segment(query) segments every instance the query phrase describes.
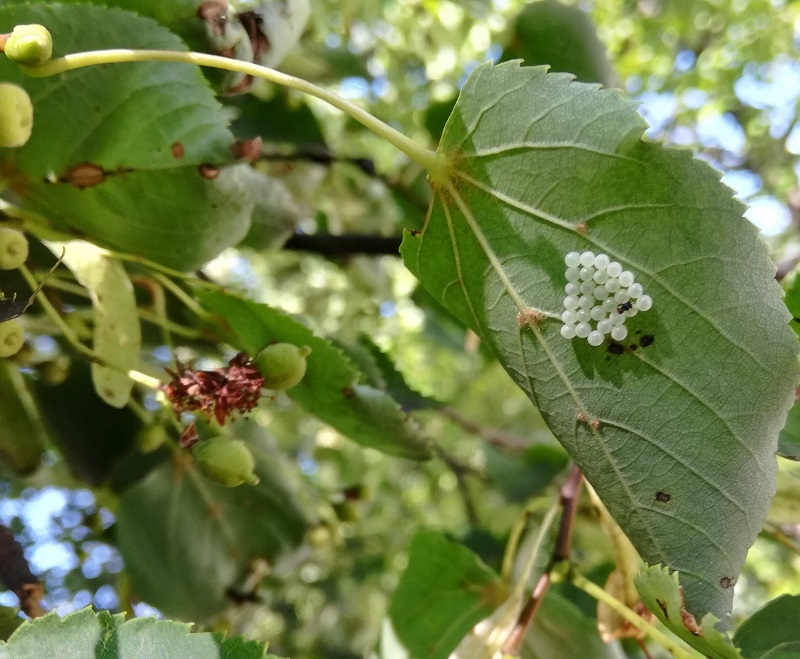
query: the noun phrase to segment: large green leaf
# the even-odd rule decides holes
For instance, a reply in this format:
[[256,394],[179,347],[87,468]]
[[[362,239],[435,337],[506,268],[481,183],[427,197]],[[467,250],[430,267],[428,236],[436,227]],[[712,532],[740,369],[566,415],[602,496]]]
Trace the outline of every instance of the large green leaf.
[[188,456],[179,454],[153,471],[122,494],[117,515],[117,540],[136,594],[168,615],[198,622],[205,621],[224,610],[229,603],[227,591],[241,586],[254,559],[263,559],[272,564],[301,541],[306,529],[306,516],[297,503],[297,496],[281,474],[286,468],[275,456],[276,449],[253,424],[233,427],[237,435],[249,440],[247,445],[256,459],[255,472],[261,483],[225,489],[202,476]]
[[389,614],[395,633],[415,659],[446,659],[463,638],[477,623],[486,618],[507,598],[507,592],[499,577],[466,547],[449,541],[438,532],[422,531],[413,538],[409,552],[409,563],[391,602]]
[[[680,570],[688,609],[699,615],[711,611],[727,622],[735,583],[746,553],[760,529],[774,491],[776,440],[790,404],[797,371],[796,344],[766,250],[753,226],[741,217],[742,207],[718,181],[719,175],[685,151],[671,150],[640,140],[644,125],[632,106],[615,93],[514,63],[479,66],[466,83],[439,145],[447,168],[433,178],[435,197],[423,233],[406,235],[401,249],[407,265],[443,305],[482,336],[518,385],[537,403],[547,424],[570,453],[644,559]],[[629,320],[630,339],[593,348],[582,339],[566,340],[560,334],[566,252],[587,249],[607,254],[632,271],[655,301],[652,309]],[[518,319],[532,308],[541,311],[542,321],[521,325]]]
[[389,454],[419,460],[428,459],[431,455],[429,442],[415,421],[405,413],[397,402],[384,391],[362,384],[363,376],[343,353],[329,342],[317,336],[307,327],[274,308],[225,294],[206,290],[197,292],[198,297],[205,308],[217,314],[226,327],[225,339],[254,356],[270,343],[286,342],[301,346],[308,346],[313,350],[307,359],[307,373],[299,384],[287,390],[286,394],[308,411],[343,434],[364,445]]
[[134,619],[126,622],[122,614],[112,615],[105,611],[94,613],[91,608],[86,608],[61,618],[55,612],[22,624],[6,642],[0,642],[0,659],[41,659],[45,657],[66,657],[78,659],[116,659],[140,657],[158,657],[164,659],[266,659],[266,644],[235,638],[226,640],[220,633],[190,633],[191,625],[169,621],[158,621],[152,618]]
[[[34,131],[28,143],[16,150],[0,149],[0,168],[24,206],[43,214],[57,228],[119,250],[133,252],[178,268],[189,269],[199,266],[242,238],[247,231],[252,204],[229,175],[210,180],[207,164],[220,165],[230,162],[233,139],[221,108],[198,68],[182,64],[144,63],[96,66],[48,78],[26,78],[18,66],[0,57],[0,79],[23,85],[34,102]],[[94,49],[123,47],[186,50],[178,38],[152,21],[118,9],[75,4],[0,7],[0,30],[9,31],[17,23],[43,23],[53,34],[55,55]]]

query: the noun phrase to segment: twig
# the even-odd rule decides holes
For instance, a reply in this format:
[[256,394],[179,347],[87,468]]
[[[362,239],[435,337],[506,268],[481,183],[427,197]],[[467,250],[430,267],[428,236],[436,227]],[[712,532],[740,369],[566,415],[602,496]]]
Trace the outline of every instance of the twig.
[[660,645],[678,659],[695,659],[703,656],[698,653],[685,650],[670,638],[610,594],[604,589],[579,574],[573,573],[570,578],[571,583],[595,599],[605,604],[637,629]]
[[44,593],[44,589],[40,580],[31,571],[28,563],[24,556],[22,547],[7,527],[0,525],[0,580],[18,596],[20,604],[20,609],[31,618],[41,617],[45,612],[41,605],[41,599]]
[[357,254],[399,256],[399,250],[402,238],[398,236],[387,237],[371,234],[294,234],[283,244],[283,248],[287,250],[318,253],[327,256],[343,256]]
[[559,502],[562,512],[556,539],[549,563],[536,585],[531,595],[520,612],[516,623],[509,635],[503,647],[503,653],[513,655],[518,655],[525,636],[539,606],[551,583],[551,573],[555,566],[569,558],[571,549],[573,523],[577,507],[578,497],[583,477],[578,465],[574,465],[561,489]]
[[518,436],[500,429],[482,426],[467,418],[458,411],[451,407],[447,406],[442,406],[437,411],[451,420],[465,430],[470,433],[480,437],[490,444],[501,449],[513,451],[521,451],[530,446],[530,442],[526,441],[525,437]]
[[459,489],[461,493],[468,521],[472,527],[476,527],[480,526],[480,522],[472,495],[469,489],[469,485],[465,476],[473,470],[458,461],[439,446],[434,446],[434,451],[453,473],[455,475]]

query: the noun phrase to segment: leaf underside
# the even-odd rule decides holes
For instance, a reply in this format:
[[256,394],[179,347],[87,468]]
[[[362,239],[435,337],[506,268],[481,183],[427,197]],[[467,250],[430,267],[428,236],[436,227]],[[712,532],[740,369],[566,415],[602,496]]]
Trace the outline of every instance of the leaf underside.
[[[247,233],[253,203],[241,199],[243,191],[222,176],[213,180],[214,168],[231,162],[233,138],[220,105],[198,67],[184,64],[151,62],[93,66],[46,78],[26,77],[17,64],[0,57],[0,80],[24,86],[34,105],[34,129],[30,140],[19,149],[0,149],[0,171],[24,207],[43,215],[50,228],[122,251],[134,253],[180,269],[195,269],[238,241]],[[118,9],[80,4],[55,5],[0,6],[0,31],[10,31],[15,24],[41,23],[53,34],[54,56],[107,48],[187,50],[179,38],[152,20]]]
[[[641,141],[644,124],[631,105],[614,92],[570,81],[570,77],[510,63],[480,66],[465,84],[438,148],[447,158],[447,172],[433,181],[434,197],[424,231],[406,236],[401,250],[406,264],[441,303],[486,340],[516,383],[527,393],[645,560],[680,570],[688,610],[700,615],[710,611],[727,623],[735,579],[766,514],[774,489],[776,439],[790,405],[796,373],[796,344],[765,247],[716,172],[685,152]],[[588,250],[609,255],[631,271],[655,302],[651,310],[627,321],[630,335],[625,342],[592,347],[583,339],[565,340],[560,334],[566,252]],[[518,313],[532,307],[549,315],[540,324],[520,327]],[[581,419],[599,421],[597,428]]]

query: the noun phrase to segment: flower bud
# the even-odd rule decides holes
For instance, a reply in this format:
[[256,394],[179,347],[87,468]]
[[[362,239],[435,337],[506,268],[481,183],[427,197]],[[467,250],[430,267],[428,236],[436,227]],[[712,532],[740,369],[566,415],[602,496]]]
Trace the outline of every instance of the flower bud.
[[15,84],[5,82],[0,84],[0,147],[15,148],[24,145],[30,137],[33,124],[33,106],[27,92],[21,87]]
[[5,44],[4,51],[7,57],[15,63],[25,65],[38,65],[47,62],[52,57],[53,43],[52,36],[45,27],[35,24],[15,26]]
[[298,384],[305,375],[307,366],[306,358],[311,352],[311,348],[307,346],[299,347],[286,343],[276,343],[265,348],[256,358],[255,363],[264,379],[264,388],[274,390],[282,390],[290,388]]
[[215,437],[198,442],[192,449],[192,453],[201,471],[211,479],[227,487],[234,487],[247,483],[253,485],[257,484],[259,480],[254,473],[255,460],[244,442],[240,440],[226,437]]

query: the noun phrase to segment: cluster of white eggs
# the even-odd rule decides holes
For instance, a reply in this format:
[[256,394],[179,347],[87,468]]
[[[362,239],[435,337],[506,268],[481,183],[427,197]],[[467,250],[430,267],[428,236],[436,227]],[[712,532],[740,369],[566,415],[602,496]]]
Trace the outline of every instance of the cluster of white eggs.
[[642,285],[636,282],[633,273],[623,269],[620,263],[613,261],[605,254],[596,255],[590,251],[580,252],[569,252],[565,257],[567,283],[565,287],[564,310],[561,317],[564,324],[561,329],[561,334],[565,339],[586,338],[590,345],[599,346],[604,342],[606,334],[616,341],[623,341],[629,332],[625,326],[626,320],[652,307],[652,298],[644,293]]

